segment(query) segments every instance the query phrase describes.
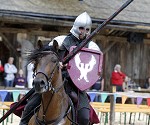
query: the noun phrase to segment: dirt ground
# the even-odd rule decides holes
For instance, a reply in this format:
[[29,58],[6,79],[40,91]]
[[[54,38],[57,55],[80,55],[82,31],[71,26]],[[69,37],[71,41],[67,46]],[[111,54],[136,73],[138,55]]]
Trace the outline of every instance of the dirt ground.
[[[130,113],[127,113],[127,119],[126,117],[127,121],[126,119],[126,125],[149,125],[147,124],[146,123],[147,119],[148,121],[148,116],[146,116],[146,114],[141,113],[140,118],[139,117],[139,113],[133,114],[132,115],[131,120],[131,124],[129,124]],[[115,124],[113,125],[124,125],[124,113],[121,113],[121,124],[120,121],[120,113],[116,113],[115,122]],[[11,114],[9,117],[7,124],[8,125],[19,125],[20,118],[16,116],[13,114],[13,120],[11,124]],[[97,124],[94,125],[105,125],[104,123],[105,121],[105,114],[100,115],[102,116],[98,116],[101,117],[101,123]],[[2,111],[0,111],[0,116],[2,116]],[[108,118],[108,123],[106,125],[109,125],[109,120]],[[5,123],[4,125],[6,125],[6,120],[5,121],[4,123]],[[0,125],[3,125],[2,123],[0,123]]]

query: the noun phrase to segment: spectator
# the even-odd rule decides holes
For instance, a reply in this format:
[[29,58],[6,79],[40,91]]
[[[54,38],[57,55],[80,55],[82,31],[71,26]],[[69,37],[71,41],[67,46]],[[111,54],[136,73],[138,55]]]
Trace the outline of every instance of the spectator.
[[[95,91],[102,92],[104,89],[104,78],[100,77],[99,78],[95,84],[90,88],[93,90],[97,90]],[[96,95],[95,99],[93,100],[96,102],[101,102],[101,96],[100,95]]]
[[27,81],[23,74],[23,70],[21,69],[20,68],[19,72],[14,81],[15,83],[15,87],[18,88],[25,88],[25,86]]
[[102,91],[104,90],[104,78],[100,77],[99,78],[95,84],[91,87],[92,90],[96,90],[101,92]]
[[34,64],[30,63],[27,65],[27,78],[28,88],[32,88],[33,76],[33,72]]
[[[125,76],[125,79],[123,83],[122,88],[124,92],[130,92],[128,91],[133,92],[131,88],[130,89],[131,85],[130,87],[131,78],[130,78],[127,76]],[[130,98],[125,101],[128,103],[128,100],[131,100],[131,103],[134,104],[135,104],[136,100],[135,98]]]
[[0,85],[3,81],[3,76],[4,68],[1,62],[1,59],[0,62]]
[[127,76],[126,76],[123,83],[122,88],[124,92],[130,91],[129,90],[129,86],[130,78]]
[[8,61],[9,62],[5,64],[4,67],[4,72],[6,73],[6,77],[4,78],[5,80],[5,86],[8,87],[13,87],[13,86],[15,75],[13,74],[17,73],[17,69],[15,65],[13,64],[14,58],[13,57],[9,57]]
[[146,80],[145,85],[145,87],[146,89],[150,89],[150,78],[149,76]]
[[122,88],[123,83],[126,75],[122,72],[121,71],[121,65],[117,64],[116,64],[114,68],[114,72],[113,70],[111,78],[111,83],[116,86],[116,91],[123,91]]

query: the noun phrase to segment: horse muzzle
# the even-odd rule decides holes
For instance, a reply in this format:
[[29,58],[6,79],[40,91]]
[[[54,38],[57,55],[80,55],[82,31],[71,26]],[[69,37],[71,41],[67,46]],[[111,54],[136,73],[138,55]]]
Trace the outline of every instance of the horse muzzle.
[[44,80],[42,79],[34,79],[33,82],[33,86],[35,90],[36,93],[42,93],[47,91],[48,90],[48,86]]

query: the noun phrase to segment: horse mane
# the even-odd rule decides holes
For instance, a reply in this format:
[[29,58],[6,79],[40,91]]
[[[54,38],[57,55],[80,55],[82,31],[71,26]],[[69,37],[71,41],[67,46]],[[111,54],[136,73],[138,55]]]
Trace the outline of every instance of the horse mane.
[[33,71],[35,71],[36,66],[38,63],[38,59],[39,59],[49,54],[51,53],[49,52],[54,52],[55,54],[55,56],[56,54],[59,59],[58,54],[58,53],[56,49],[52,46],[50,46],[47,44],[48,45],[44,45],[40,48],[38,48],[30,52],[30,54],[28,56],[28,63],[26,64],[33,63],[34,63],[34,67]]

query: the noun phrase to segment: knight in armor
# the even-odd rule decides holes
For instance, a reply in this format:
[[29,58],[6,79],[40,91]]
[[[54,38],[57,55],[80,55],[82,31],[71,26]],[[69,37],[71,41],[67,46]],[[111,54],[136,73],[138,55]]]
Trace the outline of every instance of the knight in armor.
[[[59,49],[60,56],[62,59],[69,53],[70,47],[74,46],[78,46],[89,34],[90,36],[92,23],[90,16],[85,12],[84,12],[77,17],[71,30],[70,29],[70,34],[65,37],[64,38],[63,43],[58,45],[60,45],[60,51]],[[76,110],[77,120],[79,124],[80,125],[87,125],[89,124],[89,120],[90,116],[89,117],[90,112],[89,99],[85,91],[82,91],[77,88],[74,84],[69,76],[69,75],[66,69],[63,69],[62,74],[63,72],[63,77],[67,79],[68,81],[67,85],[65,85],[66,91],[68,95],[72,98],[73,102],[75,105]],[[84,47],[100,51],[99,46],[98,48],[97,44],[92,41],[91,41]],[[58,43],[60,42],[61,43],[59,37],[54,38]]]
[[[90,36],[92,23],[90,16],[85,12],[81,14],[76,18],[72,28],[71,28],[70,32],[71,33],[66,36],[59,36],[53,39],[57,41],[59,45],[59,50],[60,58],[63,60],[64,57],[69,53],[70,47],[74,46],[78,46],[89,34]],[[77,88],[72,81],[67,71],[65,66],[63,66],[62,71],[63,78],[65,78],[69,81],[65,84],[65,89],[67,94],[69,95],[72,100],[74,104],[76,109],[76,113],[77,119],[79,125],[88,125],[89,123],[90,113],[90,109],[89,100],[87,95],[85,91],[82,91]],[[41,101],[41,96],[38,94],[36,94],[32,96],[25,108],[24,112],[23,112],[21,120],[20,125],[27,125],[28,123],[28,122],[34,113],[34,108],[38,106]],[[100,51],[99,46],[98,48],[97,44],[92,41],[91,41],[84,47],[91,49],[92,49]],[[50,46],[52,42],[50,42],[49,44]]]

